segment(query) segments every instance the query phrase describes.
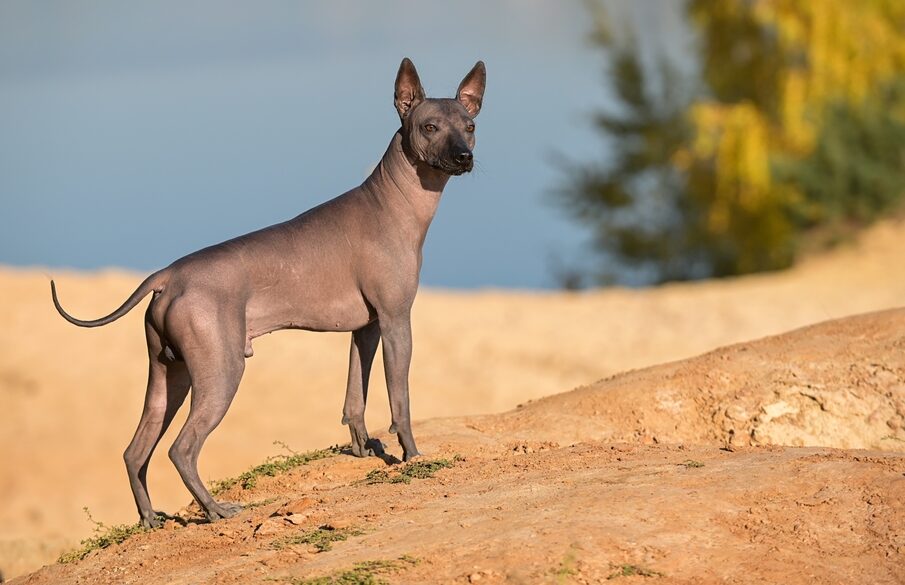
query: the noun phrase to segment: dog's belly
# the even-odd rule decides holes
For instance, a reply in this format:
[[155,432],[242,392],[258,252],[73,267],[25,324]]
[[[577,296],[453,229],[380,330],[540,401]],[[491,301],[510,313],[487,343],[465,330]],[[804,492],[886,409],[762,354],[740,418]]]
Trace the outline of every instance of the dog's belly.
[[249,301],[246,312],[247,336],[252,338],[281,329],[301,329],[315,331],[354,331],[366,325],[377,317],[356,287],[322,287],[315,291],[266,291],[254,295]]

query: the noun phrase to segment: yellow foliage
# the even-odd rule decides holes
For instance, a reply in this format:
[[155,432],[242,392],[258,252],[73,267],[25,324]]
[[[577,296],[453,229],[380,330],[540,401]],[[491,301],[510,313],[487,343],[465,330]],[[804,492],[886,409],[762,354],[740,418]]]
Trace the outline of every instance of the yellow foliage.
[[[772,103],[700,101],[691,106],[689,117],[694,137],[689,149],[681,151],[673,158],[677,170],[689,173],[691,190],[706,200],[708,212],[707,225],[713,235],[737,229],[743,220],[781,231],[786,230],[780,217],[768,218],[758,214],[781,213],[782,203],[793,204],[802,197],[794,185],[780,184],[771,176],[770,161],[775,156],[801,159],[812,153],[827,107],[841,102],[858,105],[880,86],[905,73],[905,0],[699,0],[692,9],[697,22],[713,29],[729,22],[747,22],[765,31],[780,61],[768,82]],[[748,76],[748,71],[719,71],[722,76]],[[733,63],[731,56],[720,62],[727,67]]]
[[713,191],[716,196],[709,207],[708,223],[711,230],[716,233],[729,230],[732,208],[737,208],[747,213],[756,213],[771,199],[772,183],[769,166],[769,124],[759,110],[749,102],[727,105],[713,102],[695,104],[690,113],[696,132],[691,154],[683,150],[677,153],[677,160],[689,160],[708,161],[713,167],[714,184]]

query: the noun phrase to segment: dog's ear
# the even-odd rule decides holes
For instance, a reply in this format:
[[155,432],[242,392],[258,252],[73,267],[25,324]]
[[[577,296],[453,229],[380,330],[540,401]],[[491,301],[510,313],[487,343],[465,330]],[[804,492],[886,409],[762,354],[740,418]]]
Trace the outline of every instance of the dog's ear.
[[456,98],[466,109],[472,117],[477,116],[481,108],[486,82],[486,70],[483,61],[478,61],[469,73],[468,73],[459,86]]
[[403,58],[398,71],[395,83],[394,103],[401,120],[404,119],[412,109],[425,99],[425,93],[414,65],[408,58]]

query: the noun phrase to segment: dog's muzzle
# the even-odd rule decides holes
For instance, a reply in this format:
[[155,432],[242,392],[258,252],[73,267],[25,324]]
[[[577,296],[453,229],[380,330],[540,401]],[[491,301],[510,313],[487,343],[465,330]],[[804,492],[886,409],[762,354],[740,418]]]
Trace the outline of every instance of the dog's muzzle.
[[459,175],[472,171],[474,163],[472,151],[468,150],[463,150],[448,159],[445,157],[438,158],[430,163],[432,167],[443,171],[451,175]]

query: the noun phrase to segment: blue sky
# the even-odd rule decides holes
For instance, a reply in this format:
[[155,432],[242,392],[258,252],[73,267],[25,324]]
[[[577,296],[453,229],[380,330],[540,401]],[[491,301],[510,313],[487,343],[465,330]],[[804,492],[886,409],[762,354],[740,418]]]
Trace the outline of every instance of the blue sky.
[[[588,116],[606,101],[602,55],[587,44],[590,22],[583,2],[506,1],[441,3],[323,1],[319,2],[40,2],[5,0],[0,9],[0,264],[87,268],[119,266],[148,272],[196,249],[289,218],[360,183],[383,152],[399,122],[392,105],[393,80],[402,56],[413,58],[429,96],[452,96],[461,78],[479,58],[487,62],[488,87],[478,124],[477,171],[451,181],[427,240],[422,282],[432,286],[466,288],[487,286],[533,288],[553,286],[552,258],[575,264],[590,263],[582,232],[550,203],[550,192],[562,179],[552,159],[555,152],[580,160],[605,158],[606,146],[593,132]],[[645,36],[683,39],[673,1],[650,0],[640,3],[610,2],[618,14],[638,22]]]

